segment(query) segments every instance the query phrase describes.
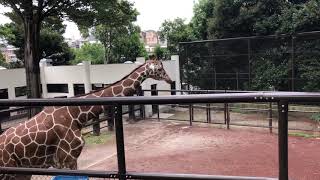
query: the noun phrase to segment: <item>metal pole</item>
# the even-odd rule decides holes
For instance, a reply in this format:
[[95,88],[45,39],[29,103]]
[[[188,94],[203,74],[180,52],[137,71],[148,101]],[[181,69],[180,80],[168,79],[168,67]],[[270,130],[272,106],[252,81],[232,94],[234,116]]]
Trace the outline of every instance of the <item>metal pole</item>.
[[273,111],[272,110],[272,102],[270,102],[269,105],[269,114],[268,112],[269,118],[268,116],[269,122],[269,130],[271,134],[272,132],[272,125],[273,127],[272,122],[273,124],[272,120],[273,122],[272,115]]
[[227,103],[226,105],[227,109],[226,107],[227,113],[227,129],[230,129],[230,117],[229,104]]
[[291,91],[294,91],[295,87],[294,78],[295,74],[294,69],[294,41],[295,37],[293,36],[292,36],[291,41],[291,52],[292,50],[291,55]]
[[93,135],[95,136],[99,136],[100,134],[100,128],[101,130],[100,126],[100,122],[99,117],[95,118],[94,117],[93,122],[94,122],[92,126],[93,130]]
[[286,101],[280,101],[278,104],[279,117],[278,128],[279,157],[279,180],[288,180],[288,102]]
[[239,90],[239,72],[237,70],[236,75],[236,89]]
[[193,113],[192,110],[193,112],[193,107],[191,106],[194,106],[190,104],[189,107],[189,125],[192,126],[193,117]]
[[211,105],[209,104],[208,103],[209,107],[209,123],[211,123]]
[[209,112],[210,112],[209,108],[210,104],[207,104],[206,110],[207,114],[207,123],[209,123],[210,122],[209,117]]
[[249,90],[251,87],[251,42],[249,38],[248,40],[248,78]]
[[123,130],[122,111],[122,106],[120,105],[121,106],[117,106],[115,123],[116,127],[116,137],[117,151],[118,167],[119,179],[121,180],[125,180],[126,178],[125,173],[126,175],[126,167],[125,158],[124,139]]
[[227,103],[224,103],[224,124],[227,124]]
[[214,66],[214,88],[216,91],[217,87],[217,78],[216,69]]
[[160,114],[159,105],[157,105],[157,116],[159,122],[160,120]]

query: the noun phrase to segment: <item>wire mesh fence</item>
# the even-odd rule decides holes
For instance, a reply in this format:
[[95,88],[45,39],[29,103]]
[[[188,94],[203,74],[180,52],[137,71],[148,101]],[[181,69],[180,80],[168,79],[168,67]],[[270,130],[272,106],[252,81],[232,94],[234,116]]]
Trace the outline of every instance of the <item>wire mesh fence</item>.
[[320,78],[319,72],[320,68],[320,32],[310,32],[306,33],[301,33],[293,35],[282,35],[236,38],[180,43],[180,71],[182,83],[186,89],[219,89],[242,90],[271,90],[269,89],[288,91],[316,91],[320,90],[320,83],[316,80]]

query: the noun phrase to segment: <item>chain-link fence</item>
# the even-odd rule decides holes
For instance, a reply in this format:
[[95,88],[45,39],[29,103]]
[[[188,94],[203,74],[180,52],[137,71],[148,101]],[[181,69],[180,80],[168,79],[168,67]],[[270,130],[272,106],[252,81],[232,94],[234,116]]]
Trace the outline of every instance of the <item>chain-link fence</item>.
[[185,42],[180,44],[180,68],[182,84],[187,89],[219,89],[242,90],[268,90],[301,91],[316,91],[320,90],[320,32],[306,32],[293,35],[283,35],[261,36],[211,40],[192,42]]

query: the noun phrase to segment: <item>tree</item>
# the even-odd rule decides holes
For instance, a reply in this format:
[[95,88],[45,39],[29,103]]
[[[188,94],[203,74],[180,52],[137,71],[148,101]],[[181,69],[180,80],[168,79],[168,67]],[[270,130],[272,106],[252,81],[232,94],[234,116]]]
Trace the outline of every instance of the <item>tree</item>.
[[121,59],[121,62],[128,61],[135,61],[137,56],[138,57],[146,57],[147,55],[144,45],[140,40],[140,28],[131,24],[128,28],[123,28],[122,31],[118,32],[115,37],[114,41],[113,46],[111,49],[112,54],[115,60],[116,59]]
[[77,64],[82,62],[83,61],[91,61],[93,65],[94,64],[103,64],[104,62],[104,48],[102,44],[98,43],[90,44],[91,43],[86,43],[79,49],[74,49],[75,59],[70,62],[73,64]]
[[138,13],[133,7],[133,4],[126,0],[117,1],[112,8],[108,9],[108,13],[112,15],[108,18],[106,18],[105,14],[98,14],[97,22],[95,23],[94,30],[94,36],[103,44],[105,51],[105,63],[107,64],[111,62],[114,57],[113,50],[114,44],[119,40],[119,36],[123,36],[130,35],[129,29],[131,25],[132,27],[132,22],[136,20]]
[[[80,0],[75,1],[71,0],[37,0],[33,1],[29,0],[0,0],[0,4],[11,8],[19,17],[23,23],[24,41],[24,59],[26,71],[27,93],[28,98],[41,98],[40,89],[40,71],[38,63],[39,63],[41,53],[40,50],[40,32],[43,21],[47,18],[53,16],[61,18],[66,17],[80,24],[91,24],[97,19],[93,18],[98,14],[104,14],[105,16],[109,16],[108,9],[118,0],[92,0],[94,1]],[[37,112],[33,112],[30,114],[34,114]]]
[[5,64],[5,59],[1,51],[0,53],[0,66],[3,66],[4,62]]
[[180,18],[177,18],[172,21],[168,20],[165,20],[162,24],[160,28],[160,39],[163,40],[167,40],[168,51],[171,53],[177,53],[179,49],[179,42],[182,42],[191,41],[195,39],[192,33],[191,27],[187,24],[184,22],[186,21]]
[[156,57],[158,58],[156,59],[162,60],[166,58],[167,54],[168,53],[166,48],[163,48],[159,46],[161,45],[157,45],[155,48],[154,52]]
[[208,24],[208,19],[213,17],[213,15],[214,1],[210,0],[199,0],[197,4],[195,4],[193,9],[194,13],[194,15],[191,20],[190,25],[192,28],[192,33],[194,34],[195,38],[199,40],[201,39],[203,40],[208,39],[208,30],[207,32]]
[[[40,55],[40,59],[45,58],[51,58],[53,61],[53,65],[61,65],[68,64],[68,61],[74,57],[71,51],[66,42],[64,42],[64,38],[62,35],[65,31],[65,27],[60,19],[56,17],[49,17],[42,23],[42,27],[40,33],[40,52],[42,52]],[[13,45],[19,49],[16,54],[19,59],[23,61],[24,59],[24,42],[23,23],[15,13],[5,13],[12,21],[12,23],[5,24],[0,26],[0,37],[1,37],[7,40],[9,44]]]

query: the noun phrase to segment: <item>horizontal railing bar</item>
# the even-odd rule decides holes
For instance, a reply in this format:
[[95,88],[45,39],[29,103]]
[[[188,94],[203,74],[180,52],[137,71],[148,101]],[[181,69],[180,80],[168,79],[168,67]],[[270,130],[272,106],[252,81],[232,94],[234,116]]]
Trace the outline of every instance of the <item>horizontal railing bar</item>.
[[[141,91],[151,91],[166,92],[207,92],[211,93],[209,92],[227,93],[225,92],[230,93],[242,93],[257,92],[262,92],[260,91],[249,91],[233,90],[174,90],[176,89],[168,90],[160,89],[155,90],[149,89],[144,89]],[[275,91],[271,91],[269,92],[273,92]]]
[[0,173],[3,174],[13,174],[32,175],[50,175],[54,176],[59,175],[78,176],[84,176],[102,178],[116,178],[118,177],[118,173],[114,171],[106,171],[86,170],[74,170],[58,169],[48,168],[50,169],[32,168],[26,168],[6,167],[0,167]]
[[313,31],[309,32],[305,32],[297,33],[293,35],[289,34],[279,34],[275,35],[257,36],[252,36],[240,37],[226,38],[222,39],[204,40],[195,41],[185,42],[180,42],[179,44],[183,45],[186,44],[200,43],[211,42],[229,41],[232,40],[247,40],[264,39],[269,39],[280,38],[297,37],[311,35],[319,35],[320,33],[320,31]]
[[259,177],[255,177],[235,176],[220,176],[208,175],[188,174],[180,174],[160,173],[132,173],[128,172],[130,173],[126,173],[126,178],[129,179],[145,179],[160,180],[158,179],[169,180],[276,180],[275,178]]
[[0,110],[0,113],[4,113],[13,112],[25,110],[30,109],[29,107],[14,107],[16,108],[6,109]]
[[160,96],[150,96],[118,97],[90,98],[84,99],[77,98],[73,98],[67,99],[68,98],[42,99],[28,99],[0,100],[0,106],[68,106],[101,105],[114,105],[155,104],[170,104],[177,103],[181,104],[206,103],[215,103],[248,102],[279,102],[280,100],[284,100],[290,102],[320,102],[320,93],[286,92],[261,92],[259,93],[241,93],[211,94],[189,95],[182,95]]

